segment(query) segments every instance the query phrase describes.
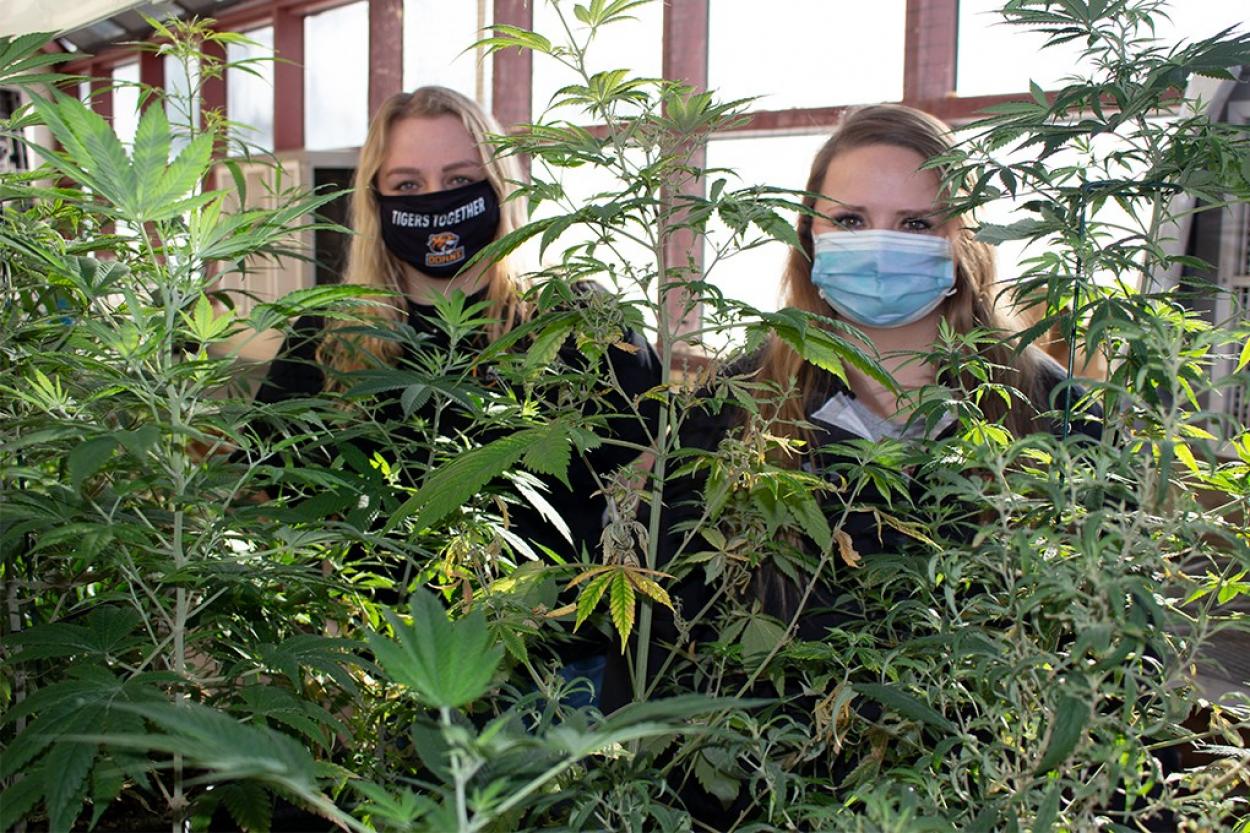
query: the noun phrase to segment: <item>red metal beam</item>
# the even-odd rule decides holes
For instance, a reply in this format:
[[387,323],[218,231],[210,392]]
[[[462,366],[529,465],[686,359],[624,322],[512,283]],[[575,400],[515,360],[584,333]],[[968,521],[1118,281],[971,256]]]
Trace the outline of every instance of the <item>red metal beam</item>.
[[[208,114],[214,111],[224,118],[230,118],[227,109],[227,81],[225,71],[217,75],[204,77],[201,94],[201,124],[209,124]],[[203,48],[205,59],[212,60],[224,64],[226,57],[226,51],[223,45],[213,43],[206,43]]]
[[403,90],[403,27],[404,21],[403,0],[369,0],[369,77],[368,104],[370,117],[376,112],[387,98]]
[[[742,123],[726,129],[723,134],[740,134],[779,135],[830,130],[837,125],[842,116],[849,108],[845,106],[764,111],[753,111]],[[1028,92],[968,97],[947,96],[933,99],[913,99],[900,102],[926,111],[952,124],[957,124],[973,120],[986,106],[1007,102],[1032,100]]]
[[940,99],[955,95],[958,19],[958,0],[907,0],[905,38],[904,100],[909,101]]
[[[684,0],[680,3],[665,3],[663,14],[663,46],[662,73],[664,78],[684,82],[696,91],[706,90],[708,81],[709,0]],[[704,263],[702,239],[689,229],[675,229],[666,241],[664,256],[666,280],[686,280],[702,275]],[[667,292],[664,302],[674,333],[679,334],[697,329],[701,318],[701,308],[685,289]],[[706,188],[702,178],[692,178],[680,183],[673,195],[703,196]],[[698,146],[690,149],[689,165],[702,169],[706,163],[706,143],[700,142]]]
[[[532,54],[527,50],[505,50],[493,54],[492,98],[494,115],[505,129],[532,121]],[[530,0],[494,0],[494,21],[498,24],[505,24],[527,29],[533,27],[532,6]]]
[[[91,98],[90,105],[93,110],[111,124],[113,116],[113,98],[111,90],[113,83],[111,75],[111,68],[105,69],[92,66],[90,74],[90,82]],[[108,72],[109,74],[96,75],[97,72]]]
[[277,9],[273,18],[275,60],[274,69],[274,151],[302,149],[304,145],[304,17],[288,9]]
[[[139,56],[139,79],[141,84],[156,90],[163,90],[165,86],[164,61],[164,56],[150,51],[142,51]],[[144,110],[153,103],[159,104],[163,102],[163,96],[159,94],[145,96],[141,93],[142,100],[141,105]]]

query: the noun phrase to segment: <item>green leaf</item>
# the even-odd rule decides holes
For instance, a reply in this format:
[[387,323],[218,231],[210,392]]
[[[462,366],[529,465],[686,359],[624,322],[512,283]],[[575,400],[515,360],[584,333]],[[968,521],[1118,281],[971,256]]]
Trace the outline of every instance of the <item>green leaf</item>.
[[525,451],[521,461],[524,466],[535,473],[554,476],[568,488],[572,488],[568,478],[568,471],[571,461],[571,450],[572,442],[565,425],[560,422],[553,422],[538,434],[535,440]]
[[137,197],[139,206],[158,205],[148,194],[161,179],[169,162],[170,152],[170,131],[164,108],[154,101],[142,114],[134,135],[132,151],[132,162],[137,175],[138,191]]
[[218,786],[218,798],[227,808],[231,816],[239,825],[242,830],[248,833],[266,833],[270,830],[272,818],[272,801],[267,791],[255,782],[246,781]]
[[767,616],[753,616],[743,629],[740,640],[743,651],[743,659],[749,666],[760,662],[777,646],[785,641],[787,636],[787,629]]
[[394,512],[384,528],[388,532],[409,516],[416,514],[415,530],[426,529],[466,503],[492,480],[514,466],[533,445],[546,439],[547,428],[523,430],[467,452],[430,474],[420,489]]
[[831,549],[833,541],[833,535],[826,516],[814,494],[810,492],[800,491],[792,495],[787,504],[791,512],[799,522],[805,532],[817,545],[822,553],[827,552]]
[[49,827],[53,830],[69,830],[81,810],[87,789],[87,777],[97,753],[97,745],[73,740],[62,740],[55,744],[44,761],[45,801],[49,815]]
[[959,735],[959,730],[952,722],[930,706],[897,687],[880,684],[856,683],[852,687],[860,694],[911,720],[940,729],[952,735]]
[[605,572],[591,580],[579,593],[576,603],[576,615],[574,628],[575,632],[594,610],[614,577],[615,573]]
[[[120,794],[125,785],[124,773],[121,767],[109,758],[105,758],[97,763],[92,773],[91,788],[92,817],[89,827],[94,828],[100,818],[109,808],[112,803]],[[4,828],[0,824],[0,831]]]
[[209,133],[201,133],[193,138],[186,146],[181,149],[177,156],[161,173],[159,183],[152,193],[152,207],[156,208],[166,202],[172,202],[193,192],[204,179],[211,163],[215,137]]
[[44,795],[44,780],[42,776],[42,768],[32,768],[19,776],[17,781],[0,793],[0,831],[8,831],[34,807]]
[[411,624],[405,624],[390,611],[384,611],[396,636],[393,640],[372,632],[367,639],[380,664],[396,682],[408,687],[421,702],[432,708],[458,708],[482,696],[487,690],[503,654],[502,648],[493,643],[484,616],[478,610],[453,622],[438,599],[426,590],[413,593],[410,603]]
[[711,747],[701,750],[695,762],[694,771],[695,776],[701,786],[725,805],[735,800],[740,792],[740,780],[732,775],[733,763],[732,755],[723,750]]
[[1035,770],[1039,774],[1049,771],[1066,761],[1076,747],[1082,735],[1090,716],[1090,707],[1088,703],[1070,695],[1064,695],[1060,699],[1050,726],[1050,732],[1046,750]]
[[0,37],[0,84],[17,86],[36,85],[45,85],[63,78],[63,74],[34,73],[33,70],[69,60],[71,55],[63,53],[44,53],[40,51],[43,46],[51,41],[55,33],[32,33],[13,37]]
[[1038,809],[1033,828],[1033,833],[1050,833],[1057,819],[1060,799],[1062,792],[1062,785],[1056,781],[1047,791]]
[[549,366],[555,359],[564,343],[575,326],[575,321],[568,317],[564,317],[538,335],[528,348],[524,366],[527,373],[532,373]]
[[118,441],[112,436],[95,437],[76,446],[69,453],[67,464],[70,484],[75,491],[81,491],[84,481],[97,473],[112,456]]
[[196,703],[186,702],[178,704],[160,703],[125,705],[124,709],[143,716],[163,729],[166,733],[110,734],[97,738],[113,747],[125,747],[183,755],[187,762],[211,772],[213,780],[236,780],[253,779],[280,787],[307,801],[318,803],[322,812],[331,812],[317,788],[316,768],[310,754],[293,738],[268,728],[242,724],[226,713]]

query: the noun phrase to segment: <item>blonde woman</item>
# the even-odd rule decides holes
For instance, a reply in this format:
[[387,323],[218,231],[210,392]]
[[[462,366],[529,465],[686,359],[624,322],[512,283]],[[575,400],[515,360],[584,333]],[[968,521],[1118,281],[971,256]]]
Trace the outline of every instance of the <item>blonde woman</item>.
[[[430,86],[390,97],[372,119],[356,172],[351,217],[354,232],[343,281],[393,292],[368,324],[411,328],[403,339],[369,334],[360,321],[307,319],[299,321],[258,393],[257,401],[266,404],[346,386],[353,372],[385,366],[421,367],[423,355],[440,350],[479,351],[527,318],[516,269],[506,261],[468,263],[486,246],[517,228],[525,219],[524,203],[513,194],[522,176],[514,159],[493,154],[488,138],[502,130],[474,101],[449,89]],[[616,445],[606,443],[594,453],[572,463],[568,486],[553,479],[545,483],[546,499],[567,524],[572,543],[531,502],[514,497],[504,540],[520,551],[541,555],[545,547],[570,560],[597,551],[607,503],[596,487],[600,478],[637,455]],[[602,386],[607,407],[631,414],[633,402],[660,379],[653,350],[638,333],[625,333],[626,350],[613,346],[606,355],[615,390]],[[404,430],[421,421],[441,436],[454,437],[473,425],[473,414],[445,400],[435,416],[435,395],[413,413],[404,413],[396,390],[392,399],[379,403],[376,414]],[[432,305],[459,290],[472,302],[484,302],[487,326],[453,346]],[[621,419],[611,423],[623,438],[641,443],[647,432],[639,419]],[[424,459],[397,461],[410,479],[419,480]],[[557,361],[574,366],[585,363],[568,344]],[[502,385],[479,376],[479,386],[498,390]],[[655,406],[642,405],[644,418]]]

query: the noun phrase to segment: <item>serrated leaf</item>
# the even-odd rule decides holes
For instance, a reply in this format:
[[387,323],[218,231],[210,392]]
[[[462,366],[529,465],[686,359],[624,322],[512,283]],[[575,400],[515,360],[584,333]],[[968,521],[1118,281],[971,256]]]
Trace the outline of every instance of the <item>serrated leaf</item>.
[[548,367],[555,359],[574,327],[575,321],[565,316],[539,334],[532,342],[527,351],[524,367],[527,373],[533,373],[540,369]]
[[568,471],[571,461],[571,439],[564,424],[559,422],[553,422],[535,436],[534,440],[525,451],[521,463],[531,471],[556,477],[567,488],[571,488],[568,478]]
[[742,631],[740,639],[744,661],[749,665],[753,665],[763,660],[778,645],[787,639],[787,629],[766,616],[754,616],[746,624]]
[[510,479],[519,494],[539,513],[540,517],[552,526],[567,543],[573,544],[572,533],[567,523],[559,512],[535,486],[530,484],[523,476],[518,475]]
[[1237,363],[1236,368],[1237,372],[1243,370],[1250,362],[1250,339],[1247,340],[1241,351]]
[[218,798],[227,808],[231,816],[245,833],[268,833],[272,820],[272,801],[267,791],[257,783],[246,781],[217,786]]
[[617,572],[612,578],[609,591],[609,609],[613,623],[621,639],[621,652],[623,653],[634,624],[636,596],[634,588],[627,575],[622,572]]
[[125,781],[122,769],[110,759],[106,758],[98,762],[92,772],[91,787],[92,818],[89,827],[94,828],[100,818],[122,791]]
[[385,612],[395,634],[394,640],[372,632],[367,639],[381,665],[395,681],[407,686],[420,701],[432,708],[458,708],[482,696],[488,689],[503,652],[500,646],[493,644],[488,627],[479,610],[452,622],[441,604],[429,591],[419,590],[413,594],[410,603],[411,624],[406,624],[390,611]]
[[803,530],[816,544],[822,553],[828,552],[833,542],[833,535],[824,512],[818,500],[812,492],[800,490],[792,494],[792,499],[789,504],[790,512],[798,521]]
[[1090,716],[1090,707],[1088,703],[1069,695],[1064,695],[1060,699],[1050,723],[1049,736],[1045,752],[1034,771],[1039,774],[1054,769],[1067,760],[1079,741]]
[[[587,584],[578,595],[576,602],[577,615],[575,621],[574,628],[575,632],[595,609],[614,576],[612,572],[601,573]],[[574,582],[579,581],[575,577]],[[572,582],[569,586],[574,586]]]
[[57,741],[44,760],[44,786],[45,802],[49,816],[49,827],[53,830],[69,830],[81,810],[87,789],[87,777],[98,750],[97,745],[74,740]]
[[392,530],[407,517],[416,514],[415,530],[426,529],[466,503],[492,480],[514,466],[532,445],[544,439],[545,429],[527,429],[496,440],[485,446],[466,452],[437,470],[427,478],[419,490],[396,510],[386,524],[385,531]]
[[652,579],[648,578],[637,571],[630,569],[627,574],[637,591],[660,604],[672,609],[671,598],[665,589]]
[[112,435],[94,438],[75,446],[68,456],[67,465],[70,484],[75,491],[81,491],[84,482],[99,471],[112,456],[118,442]]
[[737,798],[740,790],[740,781],[724,770],[729,757],[723,750],[708,748],[700,752],[695,762],[694,774],[699,784],[709,793],[717,798],[725,807]]
[[1039,806],[1032,831],[1036,833],[1050,833],[1057,819],[1060,799],[1062,792],[1062,785],[1057,782],[1051,785]]
[[940,729],[952,735],[959,735],[958,728],[949,720],[930,706],[897,687],[880,684],[862,683],[855,683],[853,687],[860,694],[911,720]]
[[31,768],[0,794],[0,831],[8,831],[38,803],[44,794],[44,781],[41,768]]

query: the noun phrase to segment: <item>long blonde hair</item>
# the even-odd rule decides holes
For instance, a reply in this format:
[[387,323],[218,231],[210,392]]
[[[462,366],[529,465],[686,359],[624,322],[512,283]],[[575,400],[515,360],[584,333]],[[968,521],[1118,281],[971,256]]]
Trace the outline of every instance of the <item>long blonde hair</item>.
[[[381,236],[375,178],[385,159],[392,125],[404,119],[451,115],[460,119],[481,155],[487,179],[500,199],[500,218],[496,241],[519,227],[526,221],[523,200],[511,197],[523,175],[515,158],[495,153],[488,136],[502,134],[499,124],[474,101],[455,91],[441,86],[428,86],[390,96],[374,115],[359,157],[350,209],[351,225],[354,231],[348,254],[345,281],[399,293],[371,313],[371,324],[397,324],[408,319],[403,302],[403,264],[385,245]],[[391,364],[403,350],[397,341],[355,334],[336,335],[334,330],[357,325],[361,322],[335,320],[327,322],[327,331],[317,351],[317,360],[325,367],[339,373],[362,369],[374,358]],[[490,265],[486,296],[490,303],[488,336],[493,340],[509,330],[524,312],[520,297],[520,279],[514,264],[507,257]],[[327,385],[335,374],[327,373]]]
[[[839,153],[855,148],[881,144],[913,150],[926,160],[947,152],[952,148],[949,128],[934,116],[903,105],[876,105],[850,110],[814,158],[805,190],[813,194],[821,191],[830,164]],[[998,310],[995,295],[996,274],[992,247],[974,239],[971,230],[960,227],[951,239],[956,268],[955,293],[942,307],[946,320],[961,334],[982,326],[1006,334],[1013,330],[1009,319]],[[1019,353],[1000,340],[982,351],[982,356],[995,366],[1003,368],[994,372],[994,381],[1015,386],[1025,394],[1033,407],[1007,407],[995,396],[986,397],[981,408],[989,420],[1001,420],[1014,435],[1021,436],[1036,429],[1037,409],[1045,409],[1048,393],[1039,379],[1039,363],[1045,360],[1034,347]],[[766,348],[757,379],[796,391],[778,406],[764,403],[763,415],[780,420],[772,431],[793,436],[802,433],[794,426],[806,418],[806,409],[820,378],[816,370],[788,345],[775,337]],[[813,253],[812,216],[801,213],[796,224],[802,249],[791,249],[781,281],[786,305],[821,315],[837,317],[820,297],[810,278]],[[814,209],[816,198],[808,195],[802,202],[809,209]],[[961,380],[970,386],[974,380]]]

